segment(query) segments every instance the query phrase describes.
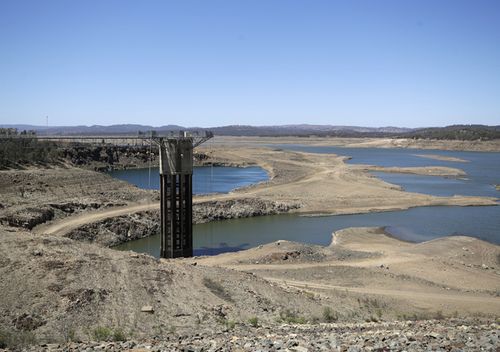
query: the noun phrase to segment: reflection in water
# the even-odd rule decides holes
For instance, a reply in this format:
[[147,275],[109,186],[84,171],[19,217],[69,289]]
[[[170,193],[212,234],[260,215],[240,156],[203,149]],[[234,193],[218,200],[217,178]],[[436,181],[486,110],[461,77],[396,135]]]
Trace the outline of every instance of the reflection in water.
[[195,256],[214,255],[215,255],[228,252],[234,252],[250,248],[251,247],[249,243],[243,243],[239,245],[233,246],[235,245],[232,246],[226,243],[219,243],[219,245],[211,247],[205,247],[195,248],[193,252]]

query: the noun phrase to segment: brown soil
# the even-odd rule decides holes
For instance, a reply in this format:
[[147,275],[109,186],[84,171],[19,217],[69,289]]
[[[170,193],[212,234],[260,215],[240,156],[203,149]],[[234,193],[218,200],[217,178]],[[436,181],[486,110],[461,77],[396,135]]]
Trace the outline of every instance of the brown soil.
[[[385,317],[395,318],[415,314],[420,315],[431,314],[441,311],[444,315],[461,314],[490,314],[497,318],[500,314],[500,247],[474,238],[462,236],[447,237],[416,244],[401,241],[386,235],[378,228],[350,228],[334,233],[332,244],[326,248],[281,241],[236,253],[231,253],[195,260],[200,264],[233,269],[252,273],[284,287],[294,287],[306,290],[322,297],[332,297],[341,293],[361,300],[360,307],[375,315],[379,308]],[[374,302],[365,302],[356,295],[369,295]]]
[[[258,316],[261,320],[271,322],[283,311],[288,309],[304,316],[320,315],[323,304],[316,299],[281,288],[253,275],[227,269],[193,265],[179,260],[157,260],[150,256],[113,250],[64,238],[45,236],[35,236],[24,231],[10,232],[0,229],[0,277],[0,293],[0,330],[17,332],[34,331],[40,340],[62,340],[71,330],[76,334],[76,338],[89,339],[88,333],[97,326],[119,328],[128,334],[132,330],[135,336],[152,336],[159,333],[168,333],[169,329],[189,330],[198,325],[224,324],[225,320],[245,321],[252,316]],[[143,306],[152,306],[153,312],[141,312]]]

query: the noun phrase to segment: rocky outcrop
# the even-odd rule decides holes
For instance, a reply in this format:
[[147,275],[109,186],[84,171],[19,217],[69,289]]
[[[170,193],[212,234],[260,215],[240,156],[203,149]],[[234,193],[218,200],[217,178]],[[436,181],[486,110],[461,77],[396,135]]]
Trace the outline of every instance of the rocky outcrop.
[[288,212],[293,209],[297,209],[301,206],[296,203],[288,203],[271,201],[254,198],[244,198],[240,199],[236,199],[215,201],[209,201],[201,203],[195,205],[193,211],[193,219],[194,223],[204,223],[216,220],[239,218],[268,215],[274,215]]
[[[107,171],[115,169],[126,169],[146,167],[150,165],[158,166],[158,148],[155,146],[144,145],[130,146],[120,146],[104,145],[100,146],[84,145],[74,145],[68,147],[62,151],[62,158],[74,165],[98,171]],[[208,160],[208,155],[197,152],[193,154],[195,164],[202,164]]]
[[[95,242],[105,246],[114,246],[126,242],[160,233],[159,220],[160,216],[159,211],[147,211],[119,217],[111,218],[83,226],[67,234],[66,237],[76,240],[90,242]],[[300,206],[297,204],[290,204],[250,198],[236,199],[216,201],[211,201],[195,204],[193,207],[193,221],[195,224],[200,223],[204,223],[216,220],[252,217],[252,216],[273,215],[287,212]]]
[[94,203],[96,202],[90,203],[66,202],[63,202],[61,203],[53,203],[49,204],[51,207],[62,211],[65,213],[73,213],[77,211],[88,209],[98,209],[104,204]]
[[92,210],[109,207],[126,205],[123,203],[115,203],[109,202],[105,203],[89,202],[91,203],[71,202],[64,202],[60,203],[51,203],[42,205],[38,207],[14,208],[7,211],[4,215],[0,217],[0,223],[10,226],[32,230],[36,226],[59,217],[63,217],[69,214],[77,213],[86,210]]
[[147,211],[119,217],[106,219],[98,222],[89,224],[75,230],[67,234],[66,237],[80,241],[91,242],[95,242],[105,246],[113,246],[122,243],[150,236],[159,233],[159,211]]
[[49,207],[41,207],[39,208],[29,207],[16,212],[10,212],[2,217],[0,219],[0,223],[10,226],[23,228],[32,230],[31,229],[37,225],[48,221],[54,218],[54,210]]

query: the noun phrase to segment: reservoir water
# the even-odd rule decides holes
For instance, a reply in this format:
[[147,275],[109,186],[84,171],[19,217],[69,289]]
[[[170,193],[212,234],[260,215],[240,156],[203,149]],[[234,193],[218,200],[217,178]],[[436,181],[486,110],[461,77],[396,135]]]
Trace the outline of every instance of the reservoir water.
[[[266,171],[259,167],[247,167],[243,168],[233,167],[195,167],[193,173],[193,194],[227,193],[234,189],[254,184],[268,180],[268,176]],[[111,176],[135,185],[140,188],[147,189],[159,189],[159,169],[157,168],[145,169],[114,170],[107,173]]]
[[[388,232],[401,239],[418,242],[429,240],[437,237],[453,235],[465,235],[474,236],[496,244],[500,243],[500,206],[488,206],[484,207],[422,207],[401,211],[321,217],[307,217],[295,215],[281,215],[219,221],[194,226],[194,255],[210,255],[249,248],[265,243],[282,239],[325,245],[330,244],[332,232],[346,227],[372,226],[385,227]],[[463,195],[473,195],[499,197],[500,193],[495,189],[494,184],[500,183],[500,153],[453,152],[432,150],[318,147],[295,145],[272,145],[277,148],[318,153],[331,153],[353,157],[350,163],[390,166],[448,166],[462,169],[467,172],[467,179],[461,179],[378,172],[374,174],[388,182],[402,186],[405,190],[442,196]],[[153,236],[120,245],[118,249],[127,249],[159,256],[159,236]],[[464,159],[467,163],[444,161],[419,157],[415,154],[433,154]],[[247,169],[225,168],[220,177],[237,176],[233,172],[243,171]],[[257,168],[252,171],[261,176],[264,171]],[[245,173],[240,173],[237,177],[246,177]],[[127,174],[137,170],[125,170]],[[220,188],[220,192],[232,187]],[[132,180],[132,183],[139,185],[139,182]],[[198,177],[199,182],[207,182]],[[215,173],[218,167],[209,172]],[[213,191],[199,192],[208,193]]]

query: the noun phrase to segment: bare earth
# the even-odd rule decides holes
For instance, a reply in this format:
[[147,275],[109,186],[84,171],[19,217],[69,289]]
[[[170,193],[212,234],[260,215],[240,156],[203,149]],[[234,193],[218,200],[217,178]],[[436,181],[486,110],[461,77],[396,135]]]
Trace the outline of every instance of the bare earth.
[[[326,248],[281,241],[242,252],[225,254],[196,260],[199,264],[229,268],[242,271],[249,271],[270,281],[286,287],[293,287],[303,289],[325,297],[330,297],[341,292],[347,292],[355,294],[368,294],[380,301],[377,305],[394,318],[417,311],[421,314],[440,311],[447,315],[459,312],[491,314],[495,316],[500,316],[500,247],[471,237],[459,236],[442,238],[418,244],[404,242],[388,236],[376,228],[350,228],[334,233],[332,244]],[[372,307],[375,313],[377,307]]]
[[[70,167],[61,168],[0,171],[0,315],[0,342],[5,330],[15,336],[33,335],[38,342],[74,339],[92,340],[92,330],[103,326],[124,331],[128,338],[138,339],[167,336],[208,329],[212,335],[227,329],[230,323],[247,324],[249,318],[255,317],[268,326],[298,321],[313,324],[332,319],[345,322],[408,320],[478,317],[494,320],[500,318],[500,247],[471,237],[449,237],[418,244],[403,242],[386,235],[382,229],[368,228],[345,229],[334,234],[332,244],[326,247],[281,241],[244,251],[211,257],[169,260],[157,260],[149,256],[111,250],[95,243],[82,243],[62,236],[87,224],[158,208],[158,192],[142,190],[102,174]],[[419,168],[383,168],[367,165],[348,165],[342,156],[301,153],[263,147],[251,139],[219,139],[199,150],[209,155],[208,163],[227,165],[258,165],[269,171],[270,181],[223,195],[209,195],[195,198],[196,204],[250,200],[288,204],[293,211],[302,214],[341,214],[385,211],[420,206],[458,205],[463,206],[497,205],[496,198],[456,196],[440,197],[406,192],[371,175],[369,171],[401,172],[452,177],[466,177],[461,169],[439,167]],[[343,141],[344,145],[362,143],[367,146],[383,141]],[[326,318],[324,312],[328,307],[332,316]],[[298,144],[305,142],[301,139],[288,139]],[[483,149],[493,148],[493,143],[486,143]],[[488,331],[497,329],[498,325],[492,324]],[[326,142],[320,138],[310,143]]]
[[464,163],[469,162],[469,160],[461,159],[463,158],[449,157],[440,155],[430,154],[414,154],[414,155],[419,157],[437,160],[447,161],[454,162],[459,162]]

